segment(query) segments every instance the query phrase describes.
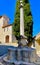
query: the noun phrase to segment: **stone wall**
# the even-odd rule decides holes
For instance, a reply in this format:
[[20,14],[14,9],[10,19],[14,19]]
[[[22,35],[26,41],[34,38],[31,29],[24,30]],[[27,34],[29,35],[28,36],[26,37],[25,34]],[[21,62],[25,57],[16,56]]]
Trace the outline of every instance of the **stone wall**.
[[[12,43],[12,25],[7,27],[3,28],[3,24],[4,18],[2,18],[4,17],[0,18],[0,41],[1,43],[5,43],[5,39],[8,34],[10,41],[9,39],[9,43]],[[5,22],[6,22],[6,21],[5,20]]]

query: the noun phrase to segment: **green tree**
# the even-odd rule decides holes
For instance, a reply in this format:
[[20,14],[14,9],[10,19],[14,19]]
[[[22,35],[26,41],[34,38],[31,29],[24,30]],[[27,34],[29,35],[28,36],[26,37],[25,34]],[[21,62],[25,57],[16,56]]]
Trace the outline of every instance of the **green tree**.
[[[30,9],[30,5],[28,1],[29,0],[23,0],[24,7],[23,5],[24,11],[24,26],[25,34],[27,37],[29,42],[30,41],[32,40],[32,29],[33,25],[31,12]],[[20,8],[19,10],[20,6],[20,0],[17,0],[16,7],[15,19],[13,25],[13,32],[14,30],[13,35],[14,33],[17,39],[20,35]]]

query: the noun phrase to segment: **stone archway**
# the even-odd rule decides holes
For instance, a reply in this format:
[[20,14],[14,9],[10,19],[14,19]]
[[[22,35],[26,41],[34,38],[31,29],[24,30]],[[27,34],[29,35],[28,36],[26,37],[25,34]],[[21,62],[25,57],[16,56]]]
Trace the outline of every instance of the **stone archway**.
[[5,41],[7,43],[9,43],[9,35],[7,35]]

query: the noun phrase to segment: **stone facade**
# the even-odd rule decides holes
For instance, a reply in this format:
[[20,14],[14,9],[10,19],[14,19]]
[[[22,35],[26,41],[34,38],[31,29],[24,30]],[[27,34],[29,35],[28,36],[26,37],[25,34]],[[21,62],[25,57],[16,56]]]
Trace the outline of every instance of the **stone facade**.
[[34,40],[35,39],[31,47],[33,47],[31,48],[35,47],[37,54],[40,54],[40,33],[39,33],[35,36]]
[[12,24],[8,24],[9,22],[9,18],[6,16],[0,16],[0,43],[12,43],[13,42],[13,38],[12,29]]
[[35,40],[35,45],[37,53],[39,53],[40,51],[40,33],[36,35]]

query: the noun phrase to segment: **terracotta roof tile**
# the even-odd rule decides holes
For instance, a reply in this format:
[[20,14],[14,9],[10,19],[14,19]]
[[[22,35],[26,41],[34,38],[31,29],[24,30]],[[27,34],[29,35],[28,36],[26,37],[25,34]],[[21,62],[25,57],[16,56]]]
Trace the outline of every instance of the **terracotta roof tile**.
[[6,25],[2,26],[2,28],[8,27],[13,25],[11,24]]

